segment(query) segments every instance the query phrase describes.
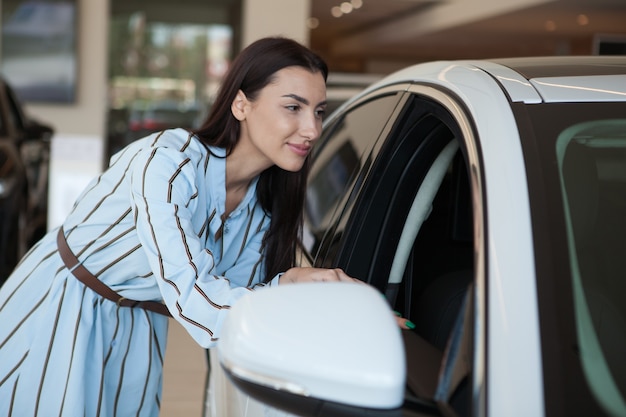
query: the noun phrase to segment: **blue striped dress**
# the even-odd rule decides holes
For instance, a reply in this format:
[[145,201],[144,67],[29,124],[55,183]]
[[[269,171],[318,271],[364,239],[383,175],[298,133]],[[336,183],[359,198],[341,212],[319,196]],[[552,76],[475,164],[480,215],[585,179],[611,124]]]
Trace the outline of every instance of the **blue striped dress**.
[[[183,129],[172,129],[135,141],[113,157],[109,168],[83,191],[63,225],[69,247],[88,270],[121,295],[129,299],[162,301],[198,344],[207,349],[216,343],[224,316],[233,302],[252,289],[263,286],[263,236],[269,226],[269,218],[256,199],[256,179],[239,205],[224,222],[221,215],[225,212],[225,162],[223,149],[209,148]],[[155,416],[159,414],[162,380],[162,365],[167,337],[168,317],[138,308],[118,307],[116,303],[102,298],[73,277],[59,256],[56,241],[57,230],[53,230],[28,253],[0,290],[0,416]],[[267,285],[278,285],[276,276]]]

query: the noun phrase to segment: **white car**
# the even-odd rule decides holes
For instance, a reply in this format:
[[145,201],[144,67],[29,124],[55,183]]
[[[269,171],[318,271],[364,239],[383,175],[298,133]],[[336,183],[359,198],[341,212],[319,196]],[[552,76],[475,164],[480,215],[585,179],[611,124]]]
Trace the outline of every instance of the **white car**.
[[[313,265],[338,267],[370,284],[308,284],[280,287],[248,295],[233,306],[214,356],[208,408],[214,416],[249,416],[283,412],[306,416],[626,416],[626,124],[626,57],[594,56],[436,62],[416,65],[388,76],[339,108],[325,123],[323,136],[316,148],[307,197],[305,245]],[[415,330],[399,330],[392,316],[393,310],[415,323]]]

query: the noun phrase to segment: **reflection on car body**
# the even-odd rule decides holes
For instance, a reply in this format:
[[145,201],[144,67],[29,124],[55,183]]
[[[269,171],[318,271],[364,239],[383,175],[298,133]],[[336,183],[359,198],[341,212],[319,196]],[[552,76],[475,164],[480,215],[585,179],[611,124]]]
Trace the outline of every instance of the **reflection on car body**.
[[[339,267],[377,288],[387,299],[390,307],[416,323],[416,330],[402,331],[406,364],[404,400],[395,406],[368,407],[368,415],[439,416],[626,416],[626,367],[621,357],[626,349],[626,280],[626,131],[626,57],[548,57],[474,61],[437,62],[417,65],[391,75],[348,102],[329,118],[314,155],[306,213],[306,247],[314,265]],[[244,384],[233,378],[250,396],[297,415],[313,415],[332,404],[335,415],[362,415],[364,407],[328,397],[303,398],[302,393],[273,390],[262,377],[272,374],[271,360],[266,374],[249,374]],[[320,365],[314,355],[280,378],[302,387]],[[218,344],[218,351],[227,375],[253,365],[232,359]],[[264,308],[253,293],[241,307],[259,313]],[[291,353],[277,342],[269,349],[274,357],[290,357]],[[344,341],[336,349],[358,351],[366,348]],[[228,322],[225,332],[247,318],[244,314]],[[320,308],[347,314],[335,306],[318,303]],[[272,308],[292,309],[288,298]],[[325,376],[331,386],[342,370]],[[316,400],[317,411],[298,406]],[[368,308],[350,299],[355,311]],[[269,356],[260,351],[256,361],[268,361]],[[272,336],[271,322],[261,331]],[[250,336],[269,342],[249,328]],[[366,378],[368,362],[361,363]]]

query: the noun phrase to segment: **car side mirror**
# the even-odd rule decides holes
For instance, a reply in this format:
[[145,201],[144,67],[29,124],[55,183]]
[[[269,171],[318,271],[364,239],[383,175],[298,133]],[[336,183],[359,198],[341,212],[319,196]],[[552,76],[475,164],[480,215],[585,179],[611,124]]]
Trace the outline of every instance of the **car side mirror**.
[[401,331],[387,302],[377,290],[367,284],[342,283],[307,283],[286,285],[260,290],[245,296],[234,305],[226,318],[217,347],[220,364],[237,387],[255,399],[279,409],[303,416],[400,416],[404,396],[406,375],[404,350]]

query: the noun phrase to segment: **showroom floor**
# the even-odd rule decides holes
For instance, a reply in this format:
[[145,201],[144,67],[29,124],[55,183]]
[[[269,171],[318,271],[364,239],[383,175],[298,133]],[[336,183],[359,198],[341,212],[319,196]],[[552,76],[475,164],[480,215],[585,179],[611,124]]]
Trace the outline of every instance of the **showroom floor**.
[[201,417],[203,413],[203,398],[207,366],[205,351],[197,345],[178,323],[171,319],[169,329],[168,342],[164,364],[163,400],[160,417]]

